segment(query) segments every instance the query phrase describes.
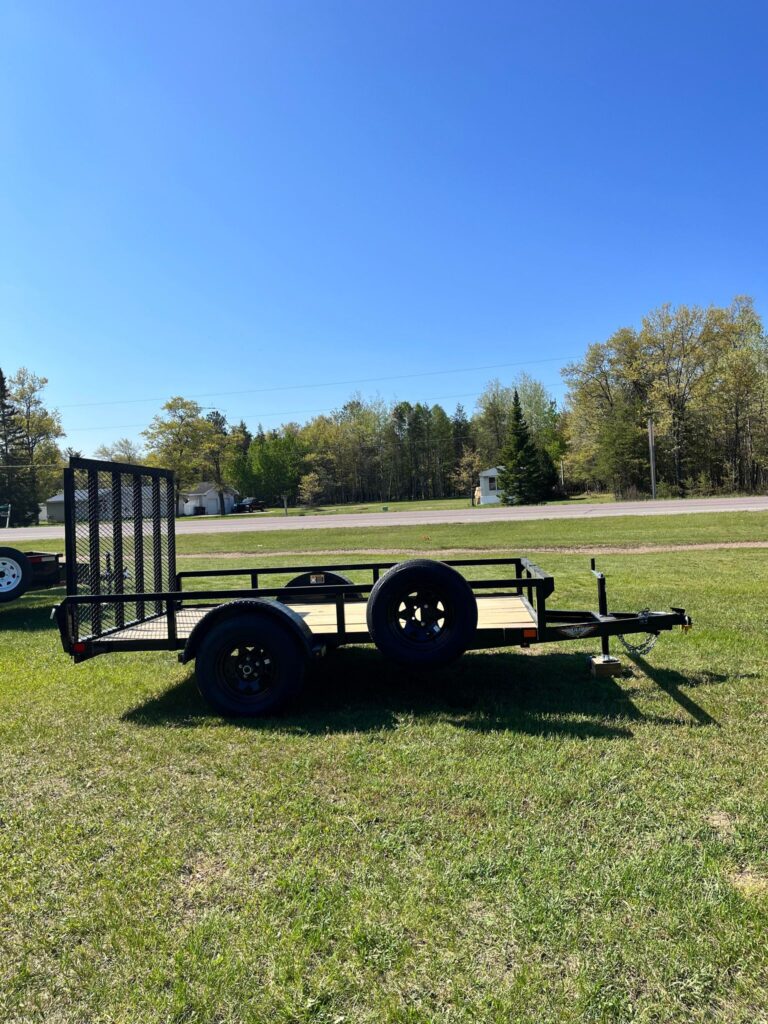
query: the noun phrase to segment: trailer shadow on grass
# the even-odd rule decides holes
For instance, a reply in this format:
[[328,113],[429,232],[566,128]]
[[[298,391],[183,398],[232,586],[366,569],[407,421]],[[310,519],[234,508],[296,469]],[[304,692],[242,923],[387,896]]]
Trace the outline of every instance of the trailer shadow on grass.
[[[704,709],[683,692],[682,687],[701,685],[696,681],[691,682],[679,672],[666,668],[660,668],[652,665],[644,658],[638,655],[630,655],[631,660],[643,673],[673,700],[700,725],[720,725]],[[725,681],[726,676],[718,676],[709,681]]]
[[[475,731],[513,731],[527,734],[616,739],[632,738],[632,722],[679,726],[692,723],[681,718],[642,714],[617,679],[590,677],[584,653],[546,653],[533,657],[516,652],[468,654],[450,669],[420,674],[390,665],[374,649],[350,648],[337,651],[316,666],[300,699],[282,714],[262,719],[232,719],[234,727],[298,734],[375,731],[394,728],[405,718],[430,718]],[[122,719],[140,726],[196,727],[217,719],[199,695],[192,672],[182,682],[127,712]],[[690,715],[694,724],[713,724],[714,720],[687,696],[683,702],[674,696],[673,687],[660,684]]]
[[[0,603],[0,628],[1,632],[19,631],[24,632],[49,630],[53,632],[56,628],[51,619],[51,609],[61,601],[64,592],[60,587],[54,589],[28,592],[15,602]],[[59,635],[55,633],[57,641]]]

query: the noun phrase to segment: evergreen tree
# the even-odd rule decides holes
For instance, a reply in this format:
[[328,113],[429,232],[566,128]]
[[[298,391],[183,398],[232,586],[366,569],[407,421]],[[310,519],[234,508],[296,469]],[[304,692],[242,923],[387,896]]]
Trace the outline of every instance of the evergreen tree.
[[456,407],[455,411],[451,420],[454,450],[454,461],[458,463],[466,449],[471,447],[471,426],[463,406],[460,402]]
[[11,504],[11,524],[16,525],[26,524],[35,518],[36,508],[34,497],[30,484],[28,469],[20,468],[26,464],[26,454],[24,448],[24,433],[19,410],[14,402],[3,372],[0,368],[0,505]]
[[518,393],[515,389],[506,441],[501,450],[501,463],[503,467],[498,478],[498,485],[502,501],[509,505],[535,504],[540,502],[546,497],[546,487],[542,475],[540,455],[532,441],[523,415]]

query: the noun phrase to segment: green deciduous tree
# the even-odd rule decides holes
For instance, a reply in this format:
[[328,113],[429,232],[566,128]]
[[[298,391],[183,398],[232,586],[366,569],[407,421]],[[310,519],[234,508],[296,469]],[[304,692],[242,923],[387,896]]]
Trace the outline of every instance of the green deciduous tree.
[[508,435],[508,427],[513,405],[514,389],[502,385],[497,378],[487,384],[477,401],[477,410],[473,419],[474,430],[481,459],[489,466],[497,463]]
[[646,390],[639,388],[631,372],[625,372],[623,357],[637,338],[635,332],[623,329],[615,334],[607,343],[590,345],[583,361],[566,367],[564,375],[569,387],[567,425],[569,444],[569,476],[594,489],[610,488],[620,496],[632,488],[639,488],[648,478],[648,460],[645,423],[649,408]]
[[22,367],[9,380],[10,399],[18,413],[18,422],[21,428],[20,453],[26,467],[25,476],[30,498],[33,503],[32,520],[38,521],[38,505],[60,486],[63,460],[56,441],[64,435],[58,411],[46,408],[42,395],[49,381]]
[[691,467],[688,458],[691,445],[691,417],[697,403],[705,397],[717,359],[716,317],[713,310],[704,310],[696,306],[681,306],[674,309],[669,305],[664,305],[644,318],[638,341],[638,356],[643,362],[637,367],[626,359],[622,368],[631,380],[631,371],[635,370],[634,380],[640,385],[643,377],[647,380],[649,405],[655,413],[660,432],[667,435],[670,445],[672,484],[682,494],[684,477]]
[[274,431],[262,437],[257,436],[252,443],[249,454],[255,482],[255,489],[258,495],[268,501],[281,500],[287,512],[288,503],[295,498],[302,473],[302,453],[295,430],[285,428],[280,432]]
[[143,457],[143,452],[140,446],[128,438],[121,438],[110,444],[103,444],[96,448],[94,454],[96,458],[101,459],[131,464],[140,464]]
[[474,449],[468,447],[462,452],[453,475],[453,481],[457,489],[462,493],[468,496],[470,505],[474,505],[474,492],[479,483],[479,476],[482,466],[479,453]]
[[201,414],[202,410],[197,402],[176,395],[163,405],[164,415],[156,415],[147,429],[142,432],[145,439],[149,463],[173,470],[175,474],[176,498],[177,504],[182,488],[194,484],[201,474],[204,459],[203,448],[207,431],[207,426]]
[[315,471],[311,471],[301,476],[298,487],[298,496],[301,504],[307,506],[313,506],[317,501],[322,489],[321,480],[319,474]]
[[645,316],[639,331],[623,327],[604,343],[589,346],[584,360],[566,367],[564,375],[569,387],[567,399],[567,430],[570,446],[569,473],[586,483],[613,487],[619,494],[650,490],[647,420],[654,419],[658,478],[662,493],[711,492],[724,489],[753,491],[768,485],[768,345],[763,327],[750,298],[738,297],[727,307],[663,306]]

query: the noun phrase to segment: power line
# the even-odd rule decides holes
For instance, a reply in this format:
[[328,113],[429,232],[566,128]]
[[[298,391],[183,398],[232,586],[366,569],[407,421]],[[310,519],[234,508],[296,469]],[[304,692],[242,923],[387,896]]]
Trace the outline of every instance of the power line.
[[[261,420],[296,415],[317,416],[328,415],[340,409],[285,410],[272,413],[264,413],[257,415],[251,412],[243,413],[231,413],[226,410],[218,410],[225,414],[231,422],[238,419],[255,418]],[[74,427],[67,427],[67,434],[75,432],[106,431],[146,428],[146,423],[133,423],[102,426]],[[471,398],[477,396],[479,392],[475,390],[470,392],[432,397],[429,401],[434,403],[451,399]],[[562,382],[540,382],[544,388],[556,387],[560,386]]]
[[[344,386],[454,374],[483,371],[556,362],[564,363],[568,360],[564,357],[552,357],[543,359],[518,361],[496,364],[404,374],[336,381],[316,382],[301,384],[283,385],[235,391],[219,391],[193,394],[186,396],[192,399],[210,397],[224,397],[321,388],[325,387]],[[138,399],[108,400],[97,402],[75,403],[60,406],[60,408],[77,408],[134,404],[141,404],[149,402],[165,402],[168,398],[155,397]]]

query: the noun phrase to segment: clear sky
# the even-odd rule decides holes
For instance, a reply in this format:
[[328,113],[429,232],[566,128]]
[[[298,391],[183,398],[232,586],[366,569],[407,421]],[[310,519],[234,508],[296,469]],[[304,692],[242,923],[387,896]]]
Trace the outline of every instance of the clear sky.
[[75,2],[60,0],[0,0],[0,365],[9,372],[24,364],[50,379],[49,400],[60,408],[70,444],[85,451],[124,434],[135,438],[166,398],[179,393],[266,428],[339,406],[352,392],[469,407],[487,379],[527,370],[561,396],[559,366],[662,302],[726,303],[737,293],[753,294],[761,314],[768,316],[768,5],[764,2],[503,2],[298,0]]

